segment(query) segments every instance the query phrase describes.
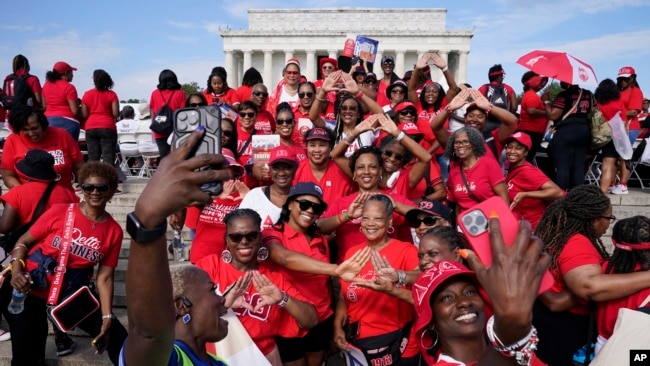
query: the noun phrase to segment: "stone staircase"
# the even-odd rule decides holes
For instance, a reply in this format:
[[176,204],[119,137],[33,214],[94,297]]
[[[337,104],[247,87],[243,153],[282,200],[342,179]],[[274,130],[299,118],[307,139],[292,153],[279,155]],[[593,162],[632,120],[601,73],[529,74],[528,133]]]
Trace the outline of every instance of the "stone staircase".
[[[107,355],[96,356],[90,346],[91,338],[83,332],[74,330],[71,334],[76,343],[75,351],[71,354],[60,358],[56,356],[53,336],[49,335],[47,344],[46,355],[48,365],[75,366],[100,365],[111,365]],[[613,214],[619,219],[637,215],[643,215],[650,216],[650,190],[643,190],[636,188],[630,188],[630,195],[624,196],[609,195],[613,207]],[[132,211],[136,200],[148,180],[131,178],[126,182],[119,185],[124,194],[114,197],[107,207],[107,209],[118,223],[125,229],[126,214]],[[115,272],[114,311],[122,324],[127,327],[125,281],[127,264],[130,246],[128,235],[125,232],[125,238],[123,242],[118,265]],[[10,342],[0,342],[0,366],[10,365],[11,355],[11,349]],[[607,247],[611,249],[611,226],[603,239]],[[183,237],[188,249],[190,240],[188,230],[184,228]],[[173,235],[172,231],[168,230],[167,237],[170,242]]]

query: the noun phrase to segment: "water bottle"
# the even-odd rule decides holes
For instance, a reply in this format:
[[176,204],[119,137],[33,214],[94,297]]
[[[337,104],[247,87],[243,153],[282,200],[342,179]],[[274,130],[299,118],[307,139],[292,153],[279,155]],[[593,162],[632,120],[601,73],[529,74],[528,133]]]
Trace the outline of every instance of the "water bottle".
[[181,237],[181,232],[177,230],[174,230],[174,235],[172,243],[172,245],[174,253],[174,261],[181,262],[186,260],[185,257],[184,248],[185,246],[183,241]]
[[11,314],[20,314],[24,309],[24,303],[27,296],[27,295],[28,294],[19,292],[15,289],[13,289],[12,292],[12,297],[11,301],[8,306],[8,312]]

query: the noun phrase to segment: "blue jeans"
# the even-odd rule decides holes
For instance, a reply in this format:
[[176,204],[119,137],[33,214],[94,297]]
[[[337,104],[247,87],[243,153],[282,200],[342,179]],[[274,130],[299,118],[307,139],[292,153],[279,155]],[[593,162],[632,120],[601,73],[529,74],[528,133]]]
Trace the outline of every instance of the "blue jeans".
[[88,151],[88,161],[99,161],[101,159],[106,163],[113,165],[116,157],[117,135],[117,131],[115,130],[103,128],[94,128],[86,131],[86,140]]
[[79,141],[80,126],[79,122],[77,122],[68,118],[57,116],[52,116],[47,118],[50,126],[61,128],[67,131],[72,137],[74,141]]
[[443,182],[443,185],[446,186],[446,184],[449,172],[449,158],[447,158],[444,154],[440,154],[435,156],[440,169],[441,178]]

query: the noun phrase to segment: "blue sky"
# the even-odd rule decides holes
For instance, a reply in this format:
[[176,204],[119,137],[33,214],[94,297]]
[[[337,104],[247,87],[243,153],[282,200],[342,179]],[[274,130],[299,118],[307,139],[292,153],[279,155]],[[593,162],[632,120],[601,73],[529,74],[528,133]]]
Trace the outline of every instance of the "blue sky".
[[[85,90],[92,88],[91,72],[99,67],[109,72],[115,81],[115,90],[121,99],[135,98],[147,99],[157,83],[158,73],[165,68],[174,69],[181,83],[195,81],[203,86],[212,67],[225,64],[219,28],[248,29],[247,9],[276,8],[266,1],[254,0],[196,2],[159,0],[155,2],[115,0],[110,2],[71,0],[60,2],[33,0],[28,5],[14,1],[5,1],[2,6],[3,19],[0,23],[0,75],[10,74],[12,58],[19,52],[29,58],[33,73],[43,81],[46,72],[56,61],[63,60],[78,68],[73,82],[81,96]],[[614,78],[620,66],[631,65],[636,68],[640,85],[650,96],[650,0],[548,0],[544,1],[516,0],[450,1],[428,2],[428,6],[447,9],[447,29],[474,29],[469,58],[468,81],[475,87],[487,81],[487,68],[496,63],[502,63],[507,73],[506,82],[521,91],[520,76],[527,70],[514,63],[518,57],[536,48],[568,52],[593,66],[599,79]],[[417,8],[423,6],[423,1],[392,1],[286,0],[281,3],[287,8],[345,7],[390,7]]]

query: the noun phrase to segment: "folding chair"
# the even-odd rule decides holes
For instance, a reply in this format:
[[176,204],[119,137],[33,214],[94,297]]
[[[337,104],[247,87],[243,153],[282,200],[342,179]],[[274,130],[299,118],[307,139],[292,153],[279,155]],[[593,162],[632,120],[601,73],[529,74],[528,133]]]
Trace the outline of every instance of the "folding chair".
[[601,161],[597,160],[600,158],[602,152],[598,151],[591,160],[586,172],[585,179],[585,183],[589,184],[593,184],[599,187],[600,183],[600,178],[602,173],[601,168]]
[[141,132],[135,132],[134,135],[138,143],[138,150],[143,159],[143,165],[139,173],[138,177],[141,178],[147,177],[150,178],[155,170],[152,165],[152,160],[159,158],[160,156],[157,146],[150,131],[143,131]]
[[637,170],[637,166],[641,165],[650,166],[641,162],[643,151],[648,147],[643,138],[638,138],[633,145],[634,150],[633,155],[631,162],[632,163],[632,167],[630,171],[630,180],[638,180],[640,185],[641,189],[646,189],[642,179]]
[[[142,160],[142,156],[139,150],[138,141],[133,133],[118,132],[118,143],[120,154],[120,159],[115,163],[118,163],[121,170],[127,175],[133,175],[129,162],[139,162]],[[139,171],[142,167],[142,164],[138,169]]]

